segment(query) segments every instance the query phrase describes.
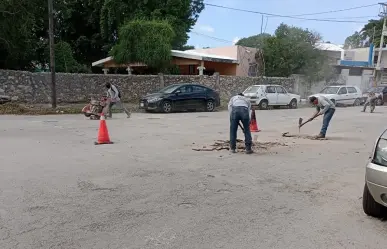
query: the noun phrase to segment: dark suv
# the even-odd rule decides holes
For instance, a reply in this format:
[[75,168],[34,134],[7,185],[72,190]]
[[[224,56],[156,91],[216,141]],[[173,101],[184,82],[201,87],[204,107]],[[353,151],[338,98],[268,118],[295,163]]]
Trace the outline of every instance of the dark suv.
[[203,109],[206,111],[211,112],[215,110],[215,108],[220,106],[220,98],[219,93],[212,89],[208,87],[199,84],[191,83],[185,84],[174,84],[161,89],[153,94],[149,94],[145,96],[140,99],[140,109],[147,111],[163,112],[168,113],[175,111],[185,111]]

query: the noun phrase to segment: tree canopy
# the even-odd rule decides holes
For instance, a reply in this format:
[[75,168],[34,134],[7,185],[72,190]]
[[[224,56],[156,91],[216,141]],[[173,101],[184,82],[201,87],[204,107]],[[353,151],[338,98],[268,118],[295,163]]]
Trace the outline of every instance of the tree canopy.
[[156,68],[161,70],[170,64],[171,56],[172,42],[175,36],[172,26],[166,21],[160,21],[152,20],[154,21],[135,20],[129,22],[120,28],[118,43],[113,48],[111,54],[114,58],[116,62],[122,64],[140,62],[144,63],[149,67]]
[[376,19],[371,19],[368,23],[364,25],[364,26],[360,31],[356,31],[355,33],[350,36],[346,38],[344,46],[346,48],[350,48],[348,47],[354,48],[369,47],[372,42],[376,46],[380,46],[380,39],[382,34],[383,24],[383,19],[375,20]]
[[260,49],[256,55],[256,59],[259,64],[264,63],[264,75],[267,76],[287,77],[293,74],[304,74],[310,77],[317,77],[318,73],[322,68],[325,61],[325,58],[321,51],[315,48],[315,43],[321,39],[321,36],[317,33],[304,29],[287,25],[282,23],[278,27],[272,36],[266,34],[258,35],[241,39],[237,44],[239,45],[253,47]]
[[[188,39],[188,33],[195,24],[199,15],[204,8],[203,0],[55,0],[54,4],[55,32],[55,43],[64,42],[70,45],[75,60],[80,64],[90,67],[91,63],[107,56],[119,39],[119,33],[120,27],[133,20],[153,20],[168,21],[172,28],[175,35],[171,43],[173,49],[183,49]],[[32,70],[33,65],[37,63],[41,64],[48,63],[45,53],[48,43],[48,29],[47,0],[7,0],[0,2],[0,68],[9,69]]]

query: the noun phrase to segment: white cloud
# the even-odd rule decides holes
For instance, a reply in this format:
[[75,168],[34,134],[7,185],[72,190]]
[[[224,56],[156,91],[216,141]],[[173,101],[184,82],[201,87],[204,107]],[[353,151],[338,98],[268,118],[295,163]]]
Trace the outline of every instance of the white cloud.
[[241,39],[239,37],[235,37],[233,40],[233,44],[235,44]]
[[200,31],[210,33],[212,33],[216,30],[211,26],[207,25],[203,25],[199,24],[194,28]]

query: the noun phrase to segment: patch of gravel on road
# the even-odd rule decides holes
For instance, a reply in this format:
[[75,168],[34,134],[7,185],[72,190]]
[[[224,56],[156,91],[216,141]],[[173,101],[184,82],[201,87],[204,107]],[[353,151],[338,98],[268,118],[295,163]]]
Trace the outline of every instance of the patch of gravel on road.
[[[201,148],[194,148],[191,150],[198,151],[214,151],[229,150],[230,142],[229,140],[216,140],[213,144],[208,146],[204,146]],[[273,147],[284,146],[288,146],[287,144],[278,142],[253,142],[252,149],[255,150],[268,150]],[[244,140],[241,140],[237,139],[237,152],[246,150],[245,149],[245,147]]]

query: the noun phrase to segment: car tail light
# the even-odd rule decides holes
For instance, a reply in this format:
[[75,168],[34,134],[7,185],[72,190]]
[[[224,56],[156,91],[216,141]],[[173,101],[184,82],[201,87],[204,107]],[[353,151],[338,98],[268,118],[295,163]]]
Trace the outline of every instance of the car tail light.
[[373,163],[383,166],[386,166],[387,168],[387,139],[383,138],[380,138],[377,143],[376,145],[373,159]]

